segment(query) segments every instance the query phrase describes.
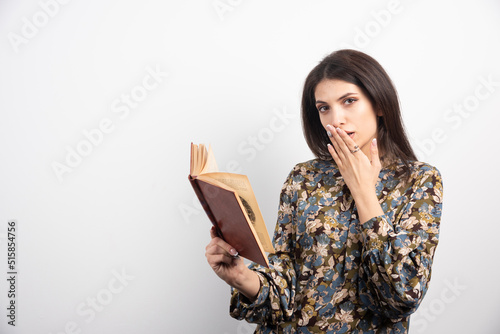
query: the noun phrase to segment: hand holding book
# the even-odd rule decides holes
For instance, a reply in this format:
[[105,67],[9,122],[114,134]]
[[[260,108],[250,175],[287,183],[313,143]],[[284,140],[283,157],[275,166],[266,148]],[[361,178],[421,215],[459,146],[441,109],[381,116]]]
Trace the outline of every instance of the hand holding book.
[[244,175],[219,172],[210,147],[208,152],[203,144],[199,146],[191,144],[191,162],[189,179],[203,207],[216,230],[216,234],[223,240],[236,249],[241,256],[267,267],[269,266],[265,252],[275,252],[248,178]]
[[237,289],[246,296],[249,300],[253,301],[255,298],[260,288],[260,281],[256,273],[248,268],[244,263],[242,259],[237,255],[237,251],[230,245],[217,236],[215,226],[210,230],[212,240],[211,241],[206,248],[206,257],[208,262],[216,274],[228,284]]

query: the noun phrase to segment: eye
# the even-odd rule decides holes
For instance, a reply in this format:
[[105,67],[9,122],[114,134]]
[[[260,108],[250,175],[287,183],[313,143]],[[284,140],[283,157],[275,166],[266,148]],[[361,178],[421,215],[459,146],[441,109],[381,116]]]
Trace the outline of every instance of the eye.
[[324,113],[328,111],[328,107],[326,106],[318,106],[318,108],[317,108],[320,113]]
[[349,105],[358,100],[355,98],[346,98],[348,99],[344,100],[344,103]]

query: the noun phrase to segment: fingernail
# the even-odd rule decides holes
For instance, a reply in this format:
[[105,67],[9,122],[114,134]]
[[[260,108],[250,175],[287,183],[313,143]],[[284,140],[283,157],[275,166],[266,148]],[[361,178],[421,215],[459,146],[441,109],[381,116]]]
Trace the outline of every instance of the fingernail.
[[238,256],[238,252],[233,248],[230,249],[230,254],[234,257]]
[[375,145],[377,144],[377,141],[375,137],[372,141],[372,144]]
[[328,130],[333,131],[333,127],[332,126],[328,124],[326,127]]
[[339,134],[340,134],[342,130],[338,127],[336,129]]
[[332,137],[332,133],[329,131],[327,131],[327,133],[328,137]]

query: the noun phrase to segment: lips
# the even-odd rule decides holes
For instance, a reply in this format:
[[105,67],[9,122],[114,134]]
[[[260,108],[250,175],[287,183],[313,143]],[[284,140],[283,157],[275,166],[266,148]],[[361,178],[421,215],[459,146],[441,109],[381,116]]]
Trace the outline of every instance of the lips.
[[355,133],[354,132],[350,132],[346,131],[346,132],[352,140],[352,138],[353,138]]

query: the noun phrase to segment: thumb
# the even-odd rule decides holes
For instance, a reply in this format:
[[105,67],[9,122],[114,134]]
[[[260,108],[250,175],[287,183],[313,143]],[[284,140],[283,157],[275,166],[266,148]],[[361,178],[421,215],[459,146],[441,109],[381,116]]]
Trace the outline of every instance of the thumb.
[[371,143],[370,150],[371,158],[371,162],[372,166],[376,167],[379,169],[381,169],[381,163],[379,155],[378,147],[376,138],[374,138]]

